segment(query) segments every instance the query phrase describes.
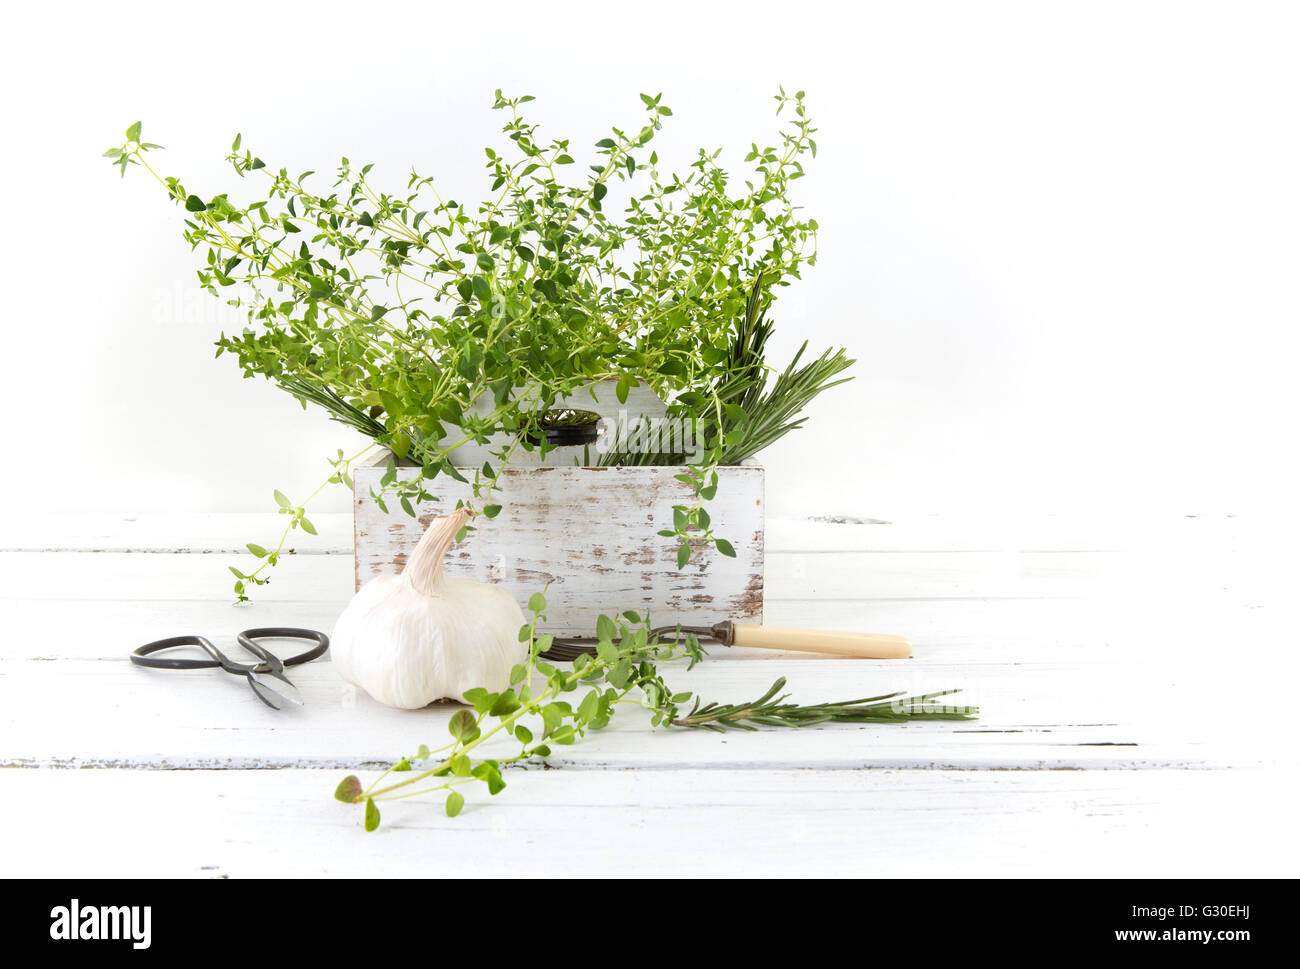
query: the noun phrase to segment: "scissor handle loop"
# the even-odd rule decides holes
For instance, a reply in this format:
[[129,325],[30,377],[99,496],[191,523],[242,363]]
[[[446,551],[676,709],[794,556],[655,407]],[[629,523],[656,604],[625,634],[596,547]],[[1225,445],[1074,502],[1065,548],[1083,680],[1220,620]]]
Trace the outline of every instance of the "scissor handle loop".
[[308,662],[322,655],[329,647],[329,638],[325,633],[315,630],[292,627],[260,627],[243,631],[237,635],[237,639],[242,647],[265,660],[270,656],[265,649],[253,642],[258,639],[269,638],[282,638],[301,639],[313,641],[316,645],[301,653],[279,661],[285,667],[297,665]]
[[[196,635],[182,635],[163,639],[141,646],[132,652],[130,659],[133,664],[148,668],[182,670],[186,669],[225,668],[233,665],[211,642],[204,637]],[[208,654],[212,659],[193,659],[156,657],[149,654],[159,651],[182,646],[196,646]]]

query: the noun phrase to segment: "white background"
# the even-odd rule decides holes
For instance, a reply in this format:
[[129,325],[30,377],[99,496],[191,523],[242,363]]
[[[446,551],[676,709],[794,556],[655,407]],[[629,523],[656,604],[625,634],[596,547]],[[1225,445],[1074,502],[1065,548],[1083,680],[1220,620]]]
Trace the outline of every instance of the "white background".
[[[472,202],[484,187],[482,145],[497,144],[501,115],[488,110],[494,88],[536,95],[532,116],[579,147],[640,118],[639,92],[662,93],[673,111],[660,154],[685,160],[696,146],[720,147],[736,167],[749,143],[775,137],[772,95],[778,83],[807,90],[821,151],[797,197],[822,224],[820,264],[776,306],[777,361],[801,340],[849,347],[857,378],[813,407],[809,427],[766,452],[770,513],[887,516],[906,509],[982,514],[1158,508],[1185,513],[1240,512],[1292,496],[1300,210],[1297,29],[1288,4],[1107,3],[611,4],[265,3],[24,5],[5,12],[0,80],[3,92],[4,415],[0,501],[51,511],[270,511],[273,486],[299,498],[328,472],[323,458],[351,442],[346,431],[211,353],[223,317],[192,288],[194,259],[180,237],[180,214],[137,168],[123,182],[100,155],[136,119],[164,146],[157,163],[202,196],[238,187],[222,159],[235,132],[273,167],[329,170],[340,154],[377,163],[376,181],[400,189],[412,164]],[[319,511],[345,509],[345,494],[322,496]]]

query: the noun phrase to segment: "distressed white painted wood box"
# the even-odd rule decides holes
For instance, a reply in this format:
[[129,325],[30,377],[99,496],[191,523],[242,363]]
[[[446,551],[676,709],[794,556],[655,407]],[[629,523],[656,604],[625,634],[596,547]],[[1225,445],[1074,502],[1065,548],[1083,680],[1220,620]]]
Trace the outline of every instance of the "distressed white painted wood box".
[[[657,530],[672,527],[674,504],[692,504],[690,489],[673,477],[680,469],[669,467],[526,467],[505,469],[496,499],[503,509],[495,519],[476,518],[477,531],[451,550],[446,561],[447,574],[471,576],[505,586],[522,605],[549,582],[547,620],[542,630],[561,636],[594,636],[597,615],[631,609],[650,614],[655,623],[711,624],[720,620],[762,623],[764,572],[764,470],[754,462],[720,469],[717,495],[708,506],[715,534],[732,541],[737,557],[724,557],[713,548],[697,549],[683,570],[676,569],[676,540],[657,536]],[[399,571],[429,522],[472,496],[470,486],[441,475],[436,481],[440,502],[418,506],[416,520],[392,505],[386,515],[369,496],[383,475],[386,461],[358,469],[354,476],[356,586],[374,576]],[[399,469],[399,475],[418,475],[419,468]]]
[[[492,500],[503,507],[496,519],[476,518],[476,531],[449,552],[445,568],[449,574],[471,576],[505,586],[523,606],[531,594],[548,586],[545,631],[571,637],[593,637],[598,616],[632,609],[662,624],[710,625],[721,620],[762,623],[764,559],[764,470],[755,462],[719,469],[717,495],[707,506],[715,534],[731,542],[737,554],[730,558],[700,544],[683,570],[676,569],[676,540],[655,534],[673,524],[673,506],[694,504],[691,488],[674,478],[682,469],[674,466],[580,466],[582,462],[627,438],[621,433],[664,418],[665,404],[642,382],[618,402],[613,381],[591,384],[551,406],[569,410],[582,410],[599,419],[600,437],[593,446],[557,447],[541,459],[537,451],[516,451]],[[399,571],[430,521],[472,497],[472,487],[444,475],[435,481],[439,501],[419,506],[415,520],[391,503],[387,514],[372,500],[389,461],[387,454],[354,473],[356,586],[376,575]],[[500,436],[483,445],[460,446],[448,454],[467,479],[505,442]],[[474,404],[484,415],[495,405],[487,394]],[[412,477],[421,473],[414,466],[397,472]]]

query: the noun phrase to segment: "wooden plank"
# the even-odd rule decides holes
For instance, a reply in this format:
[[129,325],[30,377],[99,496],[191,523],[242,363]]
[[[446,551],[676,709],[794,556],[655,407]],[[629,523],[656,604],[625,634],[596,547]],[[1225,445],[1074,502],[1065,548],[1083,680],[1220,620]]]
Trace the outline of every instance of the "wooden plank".
[[[1114,612],[1083,600],[888,600],[875,603],[850,601],[779,600],[768,607],[768,619],[773,625],[901,633],[912,639],[918,658],[947,662],[969,659],[982,662],[998,662],[1067,660],[1073,662],[1106,661],[1115,658]],[[201,631],[220,644],[232,643],[235,633],[250,626],[288,624],[330,631],[347,601],[284,602],[273,599],[237,606],[221,600],[127,600],[0,600],[0,617],[8,634],[5,655],[10,659],[119,658],[137,645],[186,630]],[[739,658],[767,660],[784,658],[780,651],[713,648],[712,658],[720,662]],[[1250,615],[1262,620],[1268,613],[1258,609]]]
[[[0,551],[76,551],[199,554],[209,553],[244,554],[248,541],[274,548],[287,522],[284,516],[273,514],[190,514],[140,513],[117,515],[71,514],[0,516]],[[311,536],[296,530],[289,545],[299,554],[328,554],[351,555],[353,546],[352,514],[348,513],[308,513],[319,535]]]
[[[448,575],[476,577],[503,586],[520,601],[547,586],[547,620],[540,628],[560,636],[590,635],[601,612],[653,610],[662,623],[705,624],[718,614],[753,623],[762,623],[764,584],[763,469],[749,465],[719,469],[719,497],[709,505],[714,529],[735,536],[733,558],[700,546],[683,569],[676,568],[677,541],[655,533],[673,527],[674,506],[694,504],[690,488],[676,479],[678,469],[658,467],[544,467],[503,470],[493,501],[503,507],[498,517],[475,519],[476,532],[448,553],[444,566]],[[450,480],[437,483],[441,502],[416,507],[417,521],[392,504],[385,513],[369,495],[379,490],[384,468],[370,467],[355,471],[356,586],[376,575],[398,572],[431,520],[453,508],[458,500],[473,501],[470,485]],[[402,476],[419,475],[419,469],[402,469]]]
[[[791,697],[801,703],[845,699],[902,690],[914,693],[961,686],[961,701],[981,704],[983,716],[976,722],[932,722],[901,725],[832,725],[800,731],[714,734],[704,731],[650,730],[647,713],[634,706],[620,712],[611,727],[574,746],[555,749],[552,764],[604,768],[718,766],[774,768],[953,767],[984,769],[1208,767],[1272,762],[1286,753],[1281,704],[1272,709],[1245,690],[1260,670],[1171,671],[1163,665],[976,664],[788,659],[781,662],[707,662],[693,670],[664,669],[670,685],[724,703],[754,698],[783,674]],[[305,698],[305,708],[276,712],[262,705],[238,678],[212,671],[169,672],[140,669],[120,660],[0,661],[0,766],[325,767],[368,768],[411,754],[421,743],[440,746],[453,705],[443,703],[412,712],[387,709],[341,681],[325,659],[296,669],[291,676]],[[1231,690],[1250,703],[1248,716],[1229,717],[1201,711],[1231,711]],[[485,748],[485,756],[506,754],[506,748]]]
[[[962,598],[985,599],[1112,599],[1138,596],[1182,602],[1193,608],[1209,598],[1252,606],[1289,602],[1300,579],[1295,564],[1281,556],[1263,557],[1249,551],[1213,553],[1153,556],[1116,552],[932,552],[879,553],[871,552],[776,553],[767,554],[765,601],[812,599],[868,602]],[[251,569],[257,561],[251,556],[69,552],[59,553],[0,552],[0,599],[89,599],[222,600],[230,595],[230,565]],[[255,591],[259,598],[284,602],[346,602],[353,592],[352,564],[345,555],[288,556],[270,575],[272,584]],[[479,578],[490,578],[494,570],[491,561],[478,561]],[[610,610],[627,604],[611,600]]]
[[[372,835],[361,831],[359,810],[333,802],[334,771],[55,771],[5,771],[5,797],[0,800],[0,854],[8,877],[470,877],[504,869],[522,877],[703,877],[724,875],[917,877],[1291,877],[1300,858],[1292,835],[1290,786],[1284,777],[1249,771],[1148,772],[730,771],[515,772],[506,790],[489,803],[475,791],[461,817],[447,820],[436,804],[416,800],[383,805],[384,826]],[[1227,823],[1245,804],[1250,805],[1250,824]]]
[[[1296,653],[1290,646],[1291,608],[1279,603],[1251,607],[1208,599],[1189,610],[1156,599],[1135,602],[1076,599],[903,599],[872,601],[780,599],[768,604],[766,617],[772,625],[881,632],[907,635],[912,642],[917,660],[942,663],[1065,663],[1073,665],[1124,662],[1135,656],[1146,662],[1217,664],[1227,648],[1234,655],[1282,664]],[[120,659],[139,644],[188,631],[201,632],[223,646],[232,645],[235,633],[250,626],[286,624],[330,631],[347,600],[289,601],[263,599],[237,607],[222,599],[0,600],[0,618],[6,631],[5,656],[11,659]],[[810,654],[792,657],[778,651],[713,648],[710,661],[818,659]]]
[[872,551],[1103,551],[1231,546],[1246,543],[1263,546],[1285,536],[1289,541],[1300,537],[1300,518],[1289,512],[1282,514],[1175,514],[1166,510],[1132,509],[1017,515],[1004,510],[981,515],[961,515],[911,511],[894,516],[882,511],[874,516],[813,515],[807,518],[773,517],[768,520],[768,547],[784,551],[849,550]]

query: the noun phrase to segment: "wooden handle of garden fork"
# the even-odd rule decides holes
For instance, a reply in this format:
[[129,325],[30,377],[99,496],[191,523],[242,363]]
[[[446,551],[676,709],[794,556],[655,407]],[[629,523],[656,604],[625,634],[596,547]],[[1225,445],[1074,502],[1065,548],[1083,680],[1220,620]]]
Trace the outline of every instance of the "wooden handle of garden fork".
[[766,626],[732,625],[732,645],[768,649],[779,649],[825,653],[852,658],[875,659],[902,659],[912,657],[911,642],[900,636],[885,634],[871,634],[843,631],[799,629]]

